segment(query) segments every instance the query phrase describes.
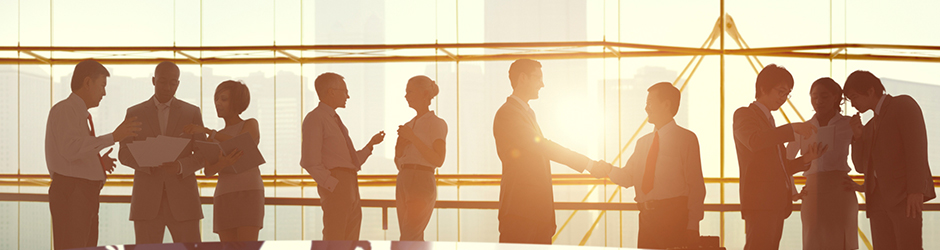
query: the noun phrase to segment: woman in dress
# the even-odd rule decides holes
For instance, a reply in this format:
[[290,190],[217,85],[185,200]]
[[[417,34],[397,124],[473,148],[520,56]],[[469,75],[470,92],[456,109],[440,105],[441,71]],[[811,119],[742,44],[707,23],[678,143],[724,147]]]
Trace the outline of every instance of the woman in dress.
[[445,121],[435,115],[429,108],[431,101],[439,92],[438,85],[427,76],[420,75],[410,78],[407,84],[405,97],[410,107],[416,111],[416,116],[404,125],[399,126],[395,158],[395,162],[399,171],[396,183],[396,202],[402,241],[424,241],[424,231],[432,214],[437,195],[435,169],[441,167],[444,161],[445,153],[445,140],[447,132],[447,126]]
[[802,203],[801,214],[804,250],[858,249],[857,219],[858,213],[858,202],[855,194],[846,184],[850,180],[848,173],[851,169],[846,161],[853,134],[849,123],[850,117],[841,114],[840,106],[843,94],[841,87],[831,78],[825,77],[817,80],[812,84],[810,94],[812,105],[816,113],[808,122],[818,127],[816,135],[805,140],[799,138],[787,146],[791,156],[798,150],[804,150],[814,141],[828,146],[828,151],[812,162],[811,168],[804,172],[806,183],[801,192]]
[[[228,155],[220,153],[218,162],[212,163],[207,162],[204,171],[206,177],[219,174],[214,196],[214,206],[213,231],[219,235],[221,241],[225,242],[242,241],[257,241],[259,232],[263,225],[264,207],[264,188],[260,172],[257,167],[237,173],[226,169],[238,160],[243,153],[237,149]],[[252,118],[245,120],[239,115],[247,109],[250,99],[249,90],[243,82],[228,80],[219,84],[215,92],[214,99],[218,117],[223,118],[226,127],[217,131],[193,124],[184,127],[187,132],[208,134],[208,141],[223,142],[242,134],[249,134],[254,140],[256,146],[260,139],[258,120]]]

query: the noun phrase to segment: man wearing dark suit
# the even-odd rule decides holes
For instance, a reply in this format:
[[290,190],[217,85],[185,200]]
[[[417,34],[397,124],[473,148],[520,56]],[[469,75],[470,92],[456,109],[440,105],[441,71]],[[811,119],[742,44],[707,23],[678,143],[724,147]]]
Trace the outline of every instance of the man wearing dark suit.
[[796,136],[810,137],[815,131],[815,127],[807,123],[791,123],[777,127],[770,112],[779,109],[786,101],[794,83],[792,75],[782,67],[772,64],[764,68],[759,74],[756,81],[756,101],[746,107],[741,107],[735,111],[733,121],[733,130],[740,174],[740,195],[742,210],[742,216],[745,221],[746,239],[745,250],[757,250],[778,249],[782,233],[784,220],[790,215],[795,190],[793,186],[792,175],[809,168],[811,162],[826,150],[825,146],[819,149],[818,144],[811,145],[811,150],[798,159],[788,160],[785,156],[784,142],[794,141]]
[[872,240],[875,249],[922,249],[922,211],[923,203],[936,197],[928,162],[926,129],[923,114],[919,105],[914,99],[907,95],[893,96],[885,94],[885,90],[879,78],[867,71],[855,71],[847,78],[844,89],[853,106],[860,112],[874,110],[874,117],[863,126],[857,113],[851,120],[854,134],[853,138],[852,157],[857,171],[864,174],[865,180],[863,189],[866,193],[867,217],[871,220]]
[[121,163],[135,169],[134,181],[131,204],[130,220],[134,221],[136,244],[162,243],[165,231],[168,227],[174,242],[201,242],[199,220],[203,218],[201,203],[194,173],[204,167],[204,160],[193,154],[193,143],[188,144],[175,160],[158,166],[140,166],[127,147],[127,143],[161,135],[199,140],[206,140],[206,134],[184,134],[183,127],[189,124],[203,125],[202,118],[199,108],[174,97],[179,84],[180,69],[172,62],[162,62],[157,66],[152,80],[155,92],[153,97],[127,109],[127,117],[138,117],[138,121],[142,122],[142,129],[137,136],[122,140],[119,155]]
[[529,59],[519,59],[510,66],[509,75],[514,92],[497,111],[493,127],[498,156],[502,162],[502,176],[500,188],[499,219],[500,243],[523,243],[550,244],[556,228],[554,210],[550,160],[564,164],[579,172],[587,169],[596,177],[603,177],[610,171],[611,165],[597,163],[585,156],[581,155],[543,137],[534,113],[527,102],[538,97],[539,90],[543,87],[541,66],[539,62]]

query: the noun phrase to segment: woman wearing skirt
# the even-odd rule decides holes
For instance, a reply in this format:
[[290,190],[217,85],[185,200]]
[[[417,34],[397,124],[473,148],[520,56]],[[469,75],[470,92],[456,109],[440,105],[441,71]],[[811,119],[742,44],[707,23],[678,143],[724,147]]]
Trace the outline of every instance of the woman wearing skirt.
[[[214,206],[213,231],[219,235],[221,241],[225,242],[240,241],[257,241],[259,232],[263,225],[264,207],[264,189],[260,171],[257,167],[242,172],[224,171],[237,161],[242,154],[238,149],[227,155],[220,153],[218,163],[206,163],[205,176],[212,176],[218,173],[219,177],[214,196]],[[258,121],[254,119],[243,120],[239,115],[246,110],[250,100],[249,90],[244,83],[228,80],[218,85],[214,96],[215,104],[218,116],[224,120],[225,126],[222,130],[216,131],[193,124],[187,126],[185,130],[197,133],[204,133],[208,134],[209,141],[223,142],[236,136],[247,133],[253,138],[256,146],[260,138]]]
[[818,142],[828,147],[828,151],[813,162],[810,168],[804,172],[806,183],[800,194],[802,201],[801,214],[804,250],[858,249],[857,223],[858,219],[858,202],[848,176],[849,168],[847,158],[852,138],[852,131],[849,125],[850,117],[839,114],[843,94],[840,86],[832,78],[825,77],[817,80],[812,84],[810,93],[812,105],[816,113],[808,122],[818,127],[816,135],[807,139],[799,138],[787,146],[790,156],[794,156],[798,150],[804,149],[813,142]]

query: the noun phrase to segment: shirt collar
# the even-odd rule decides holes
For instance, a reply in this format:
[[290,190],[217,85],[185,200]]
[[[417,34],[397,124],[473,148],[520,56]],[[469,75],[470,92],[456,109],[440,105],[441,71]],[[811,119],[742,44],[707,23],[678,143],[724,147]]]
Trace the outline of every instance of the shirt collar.
[[338,116],[336,112],[335,113],[335,108],[332,107],[322,102],[319,102],[317,109],[322,109],[326,110],[327,114],[328,114],[332,117],[334,117]]
[[170,107],[176,98],[175,97],[171,97],[166,103],[161,103],[157,100],[155,96],[151,98],[152,99],[155,106],[159,108],[161,105],[165,105],[168,107]]
[[[772,118],[772,115],[767,107],[761,103],[757,101],[754,101],[752,104],[756,105],[764,114],[767,118],[769,122]],[[774,125],[773,123],[772,125]]]
[[886,99],[887,95],[885,94],[886,95],[882,95],[877,104],[874,110],[874,112],[876,115],[880,115],[882,106],[885,99]]
[[74,108],[76,112],[77,112],[83,116],[88,116],[89,114],[88,109],[82,98],[74,93],[71,93],[68,98],[67,96],[66,102],[70,106]]
[[654,127],[654,131],[657,132],[667,132],[675,127],[678,127],[674,119],[668,123],[657,130]]

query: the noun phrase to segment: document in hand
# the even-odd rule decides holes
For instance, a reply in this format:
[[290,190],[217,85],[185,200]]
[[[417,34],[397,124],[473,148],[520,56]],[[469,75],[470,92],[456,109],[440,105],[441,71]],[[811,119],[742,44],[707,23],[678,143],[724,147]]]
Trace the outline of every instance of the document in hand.
[[202,154],[205,159],[211,163],[219,161],[218,156],[220,151],[230,154],[236,149],[243,151],[243,155],[231,167],[223,169],[222,172],[230,172],[239,173],[256,168],[265,162],[265,161],[258,148],[256,143],[249,133],[244,133],[223,142],[214,142],[196,141],[195,146],[196,154]]
[[149,137],[145,140],[132,142],[127,144],[134,158],[140,167],[157,167],[164,163],[175,161],[182,151],[189,143],[191,139],[185,138],[172,137],[160,135],[156,137]]

